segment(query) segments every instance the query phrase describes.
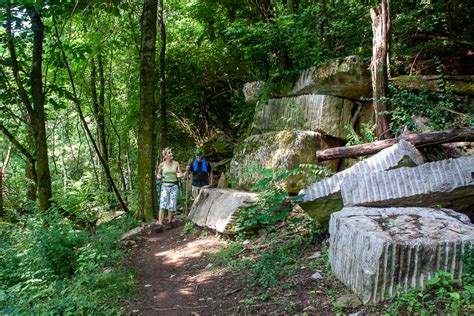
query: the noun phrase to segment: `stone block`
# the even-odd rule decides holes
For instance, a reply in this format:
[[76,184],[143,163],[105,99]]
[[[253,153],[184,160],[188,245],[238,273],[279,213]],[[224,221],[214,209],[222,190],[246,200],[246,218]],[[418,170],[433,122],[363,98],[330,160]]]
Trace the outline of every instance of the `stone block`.
[[471,211],[474,204],[474,155],[455,159],[450,159],[427,163],[413,168],[405,167],[386,171],[356,174],[357,176],[348,177],[341,185],[342,198],[345,206],[418,206],[435,207],[439,205],[459,211]]
[[346,139],[348,135],[347,126],[350,125],[353,102],[349,100],[327,95],[318,95],[313,94],[294,97],[286,97],[278,99],[271,99],[266,103],[258,105],[256,111],[254,118],[253,127],[257,130],[263,132],[287,130],[302,130],[315,131],[330,136],[342,139]]
[[313,67],[303,71],[289,95],[316,94],[322,94],[336,96],[349,99],[356,100],[361,98],[370,96],[372,91],[371,84],[371,76],[368,65],[364,63],[356,56],[349,56],[343,60],[339,59],[331,63],[325,64],[317,68]]
[[236,229],[233,221],[234,221],[239,212],[254,205],[256,201],[257,194],[246,192],[228,189],[203,188],[200,192],[193,204],[190,212],[189,217],[196,225],[216,230],[218,232],[231,234],[236,233]]
[[416,148],[408,142],[401,140],[397,144],[383,150],[373,156],[355,164],[350,168],[342,171],[331,177],[312,184],[299,192],[303,197],[300,205],[311,217],[322,223],[327,222],[331,213],[342,209],[343,205],[341,190],[341,185],[345,179],[352,177],[355,179],[374,172],[396,168],[403,166],[413,166],[423,163],[423,158]]
[[[234,157],[231,163],[229,174],[235,188],[247,190],[252,188],[263,176],[262,171],[265,169],[275,169],[280,168],[287,170],[297,168],[301,164],[317,164],[316,150],[336,146],[339,142],[335,140],[328,139],[324,137],[319,133],[308,131],[287,131],[285,132],[271,132],[263,134],[253,135],[247,138],[236,147]],[[301,175],[295,175],[287,178],[280,183],[285,191],[295,193],[308,184],[308,179]],[[337,160],[322,164],[334,170],[337,168]]]
[[463,263],[461,258],[467,245],[474,242],[474,227],[466,216],[450,210],[423,208],[385,208],[345,207],[341,212],[332,213],[329,225],[330,237],[329,260],[334,274],[345,284],[358,294],[364,303],[377,303],[395,295],[398,290],[405,292],[411,288],[418,287],[424,288],[427,281],[435,276],[436,271],[441,270],[451,273],[454,278],[461,278],[463,270]]

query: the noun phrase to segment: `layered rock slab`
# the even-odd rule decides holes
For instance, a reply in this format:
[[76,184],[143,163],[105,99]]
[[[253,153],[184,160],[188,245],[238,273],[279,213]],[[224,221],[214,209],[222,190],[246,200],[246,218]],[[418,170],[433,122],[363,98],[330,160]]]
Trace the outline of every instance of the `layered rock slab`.
[[256,201],[257,194],[229,189],[202,188],[192,206],[189,216],[192,222],[199,226],[213,229],[218,232],[231,234],[236,233],[236,228],[234,224],[234,221],[239,212],[253,206]]
[[319,67],[312,67],[302,72],[299,78],[295,84],[290,94],[297,95],[312,93],[331,95],[351,99],[357,99],[369,96],[371,92],[371,77],[368,65],[364,63],[356,56],[350,56],[342,60],[343,59],[339,59],[331,63],[326,64]]
[[393,170],[361,174],[346,179],[341,185],[342,198],[345,206],[420,206],[433,207],[439,205],[461,211],[471,211],[474,204],[474,155],[455,159],[450,159],[427,163],[413,168],[405,167]]
[[408,166],[420,165],[423,161],[422,156],[414,146],[408,142],[401,140],[397,144],[383,150],[369,158],[357,163],[352,167],[340,172],[333,176],[312,184],[300,191],[299,194],[303,196],[300,205],[310,216],[320,222],[327,222],[331,213],[341,210],[343,206],[343,199],[341,193],[341,185],[345,179],[351,177],[357,179],[367,174],[379,171]]
[[345,207],[341,212],[332,213],[329,225],[330,238],[329,259],[332,270],[337,277],[359,295],[364,303],[377,303],[395,295],[397,290],[406,291],[410,288],[417,287],[424,287],[427,281],[435,276],[436,271],[441,270],[451,273],[454,278],[461,278],[463,270],[463,264],[461,258],[466,246],[474,242],[474,227],[465,215],[450,210],[423,208],[383,208]]
[[[272,132],[250,136],[237,146],[230,168],[229,173],[236,188],[248,190],[264,177],[263,172],[264,169],[276,169],[280,168],[287,170],[297,168],[301,164],[317,164],[316,150],[326,148],[337,146],[338,141],[328,139],[324,137],[319,133],[308,131],[288,131],[284,132]],[[308,184],[308,179],[301,175],[296,175],[286,178],[281,184],[283,189],[289,192],[297,192]],[[334,170],[337,168],[337,161],[331,161],[323,165]]]
[[348,135],[347,125],[350,126],[351,116],[351,112],[354,105],[352,101],[332,96],[311,94],[294,97],[286,97],[278,99],[270,99],[267,103],[259,105],[256,110],[253,124],[254,128],[262,132],[282,130],[302,130],[315,131],[323,134],[342,139],[346,139]]

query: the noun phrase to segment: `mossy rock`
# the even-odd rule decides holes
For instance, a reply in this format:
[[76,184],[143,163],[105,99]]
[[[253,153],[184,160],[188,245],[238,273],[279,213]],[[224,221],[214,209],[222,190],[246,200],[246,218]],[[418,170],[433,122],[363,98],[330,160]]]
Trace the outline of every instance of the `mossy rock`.
[[[272,132],[250,136],[240,143],[236,148],[233,160],[232,160],[229,174],[231,182],[238,188],[248,190],[254,187],[263,176],[262,169],[273,169],[282,168],[286,170],[296,169],[301,164],[317,164],[316,150],[337,146],[340,144],[337,140],[327,138],[319,133],[310,131],[286,131],[284,132]],[[308,179],[301,175],[292,175],[280,183],[284,190],[291,193],[296,193],[302,188],[309,184],[312,180]],[[337,168],[338,160],[322,163],[333,170]],[[255,172],[247,174],[247,172],[253,168],[260,169]]]

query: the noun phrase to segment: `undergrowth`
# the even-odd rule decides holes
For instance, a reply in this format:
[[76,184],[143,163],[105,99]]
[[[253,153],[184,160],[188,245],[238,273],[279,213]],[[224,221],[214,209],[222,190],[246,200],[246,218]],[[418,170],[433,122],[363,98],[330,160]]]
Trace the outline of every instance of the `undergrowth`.
[[0,254],[0,314],[24,313],[29,314],[111,314],[120,312],[120,301],[132,294],[134,280],[132,272],[126,269],[124,264],[127,254],[126,248],[117,242],[121,235],[134,225],[134,219],[127,217],[99,225],[94,236],[85,231],[76,230],[71,222],[54,209],[44,213],[39,213],[13,225],[2,223],[0,227],[0,246],[2,250]]
[[225,265],[233,271],[240,272],[244,272],[242,282],[249,288],[260,287],[264,289],[275,287],[285,287],[281,280],[290,277],[296,273],[300,267],[302,262],[302,255],[309,247],[313,245],[315,240],[321,233],[317,223],[307,217],[307,215],[301,214],[297,215],[291,214],[286,221],[273,229],[262,231],[262,236],[243,242],[243,236],[234,241],[229,241],[228,245],[216,254],[214,259],[217,263]]

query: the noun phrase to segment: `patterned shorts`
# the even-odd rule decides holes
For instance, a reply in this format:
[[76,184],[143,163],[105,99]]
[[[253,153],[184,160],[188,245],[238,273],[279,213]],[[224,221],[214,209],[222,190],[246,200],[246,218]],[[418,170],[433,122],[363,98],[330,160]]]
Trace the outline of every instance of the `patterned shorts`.
[[160,199],[159,206],[160,204],[160,209],[167,209],[171,211],[177,210],[176,209],[177,205],[178,185],[164,185],[163,183],[161,190]]

